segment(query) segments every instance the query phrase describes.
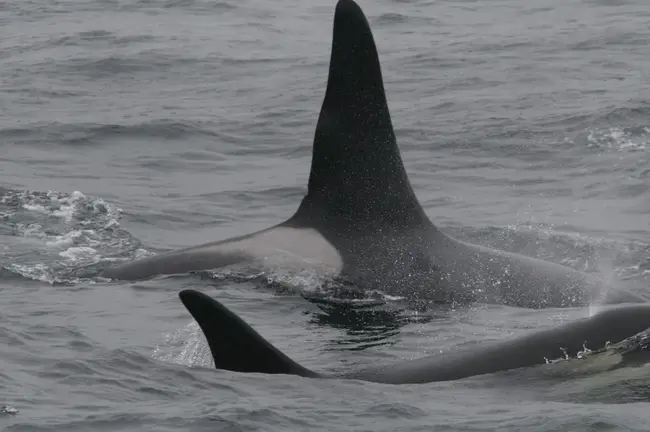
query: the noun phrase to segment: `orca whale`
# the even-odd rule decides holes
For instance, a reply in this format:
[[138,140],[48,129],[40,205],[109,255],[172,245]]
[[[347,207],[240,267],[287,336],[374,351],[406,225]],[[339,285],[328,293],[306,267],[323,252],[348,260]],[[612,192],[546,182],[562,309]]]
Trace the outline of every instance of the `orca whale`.
[[[336,378],[353,379],[390,384],[415,384],[463,379],[468,377],[545,364],[556,359],[576,356],[590,347],[601,352],[600,348],[627,340],[650,328],[650,305],[629,305],[603,311],[593,316],[505,341],[487,342],[480,346],[387,365],[375,366],[355,371],[329,375],[321,374],[301,366],[274,347],[238,316],[216,300],[200,292],[188,289],[178,293],[182,302],[202,329],[210,348],[213,357],[215,368],[245,373],[284,374],[313,378]],[[646,364],[650,358],[646,341],[632,350],[627,346],[615,361],[610,358],[605,366],[608,370],[620,367]],[[587,372],[594,362],[583,368]],[[580,366],[574,365],[574,371],[580,371]]]
[[313,151],[307,192],[294,215],[282,223],[254,233],[148,257],[103,270],[102,276],[114,279],[136,280],[163,274],[174,274],[221,268],[233,264],[255,261],[268,265],[305,266],[316,269],[320,277],[339,277],[359,287],[379,290],[404,297],[408,300],[463,303],[474,302],[497,303],[530,308],[575,306],[595,303],[645,302],[644,298],[622,290],[608,290],[600,279],[555,263],[459,241],[440,231],[428,218],[415,195],[401,159],[386,98],[378,53],[367,19],[359,6],[352,0],[339,0],[335,10],[330,65],[326,90],[313,140]]

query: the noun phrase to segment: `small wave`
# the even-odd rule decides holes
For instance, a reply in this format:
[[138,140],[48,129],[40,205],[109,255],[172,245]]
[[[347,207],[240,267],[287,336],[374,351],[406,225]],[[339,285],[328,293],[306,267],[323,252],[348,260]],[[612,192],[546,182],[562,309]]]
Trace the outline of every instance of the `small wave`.
[[164,342],[155,347],[151,356],[158,360],[189,366],[214,367],[214,362],[209,347],[201,330],[196,321],[192,320],[190,323],[181,329],[169,334],[164,335]]
[[[99,263],[114,260],[110,256],[116,249],[120,251],[138,246],[128,233],[120,229],[121,210],[105,202],[99,198],[89,197],[78,191],[68,194],[55,191],[40,192],[36,191],[0,190],[0,212],[8,234],[13,238],[12,243],[15,247],[0,253],[4,272],[29,279],[54,284],[70,284],[78,280],[76,273],[79,269]],[[30,239],[36,240],[24,242]]]
[[116,76],[125,74],[131,77],[134,73],[157,71],[177,65],[187,66],[200,60],[194,57],[180,57],[161,52],[149,51],[139,52],[137,56],[117,56],[103,57],[98,59],[85,57],[73,58],[64,62],[56,65],[59,73],[61,73],[61,68],[65,69],[72,74],[80,74],[92,79],[98,79],[107,78],[114,80]]
[[650,128],[643,126],[638,127],[612,127],[604,129],[590,130],[587,137],[587,144],[589,148],[616,151],[632,152],[647,151],[650,140]]
[[310,268],[283,268],[281,263],[276,266],[267,266],[263,259],[248,262],[244,264],[235,264],[222,269],[193,272],[201,277],[221,284],[238,283],[251,283],[259,287],[275,290],[276,294],[283,295],[294,295],[318,292],[327,284],[327,280],[314,269]]
[[203,136],[214,137],[218,135],[210,129],[208,124],[197,122],[160,119],[154,121],[132,124],[99,124],[95,123],[75,124],[52,123],[46,124],[35,124],[28,127],[14,128],[7,128],[0,130],[0,136],[7,140],[20,140],[37,135],[43,138],[34,142],[55,142],[73,145],[86,144],[114,138],[147,138],[182,139],[192,136]]
[[389,24],[387,25],[406,22],[409,18],[407,16],[397,13],[386,13],[379,16],[375,21],[379,24]]
[[638,32],[632,32],[607,32],[598,37],[591,37],[588,39],[573,43],[568,44],[567,48],[571,50],[580,51],[585,51],[602,50],[608,48],[620,47],[624,49],[630,49],[631,46],[646,45],[647,41],[644,37],[639,36]]
[[19,411],[15,408],[9,405],[5,405],[0,409],[0,413],[3,414],[16,415]]
[[144,42],[149,42],[155,39],[152,35],[138,35],[120,36],[111,32],[103,30],[94,30],[90,31],[85,31],[77,33],[71,36],[65,36],[51,42],[49,44],[56,46],[83,46],[85,45],[96,46],[99,41],[110,46],[118,46],[131,45]]
[[[153,393],[160,398],[169,398],[200,389],[203,384],[187,371],[170,371],[168,366],[157,364],[156,360],[133,351],[119,349],[105,350],[93,342],[91,350],[83,353],[78,353],[72,358],[50,358],[46,356],[40,360],[46,365],[38,373],[39,377],[64,388],[68,387],[81,388],[84,393],[98,397],[104,400],[107,394],[120,399],[141,400],[150,400]],[[156,373],[161,368],[165,369],[162,380],[156,381]],[[188,380],[192,385],[192,390],[188,389]]]
[[[236,4],[232,4],[227,2],[221,1],[188,0],[167,0],[161,3],[156,3],[154,7],[157,10],[161,6],[166,9],[180,9],[185,12],[202,13],[218,13],[230,11],[237,8]],[[152,6],[150,1],[141,0],[135,3],[144,6]]]
[[[121,210],[106,203],[101,199],[88,197],[78,191],[68,194],[55,191],[40,192],[36,191],[26,191],[4,190],[0,200],[1,208],[7,213],[10,218],[18,214],[23,210],[61,219],[64,223],[69,224],[75,221],[82,225],[100,225],[104,228],[110,228],[116,225],[121,217]],[[23,226],[19,222],[16,226]]]

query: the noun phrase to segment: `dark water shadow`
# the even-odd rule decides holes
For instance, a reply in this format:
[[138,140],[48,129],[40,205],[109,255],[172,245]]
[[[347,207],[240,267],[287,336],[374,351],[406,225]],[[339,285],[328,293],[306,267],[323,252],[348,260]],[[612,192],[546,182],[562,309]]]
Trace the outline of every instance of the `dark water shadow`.
[[357,351],[379,346],[394,344],[403,327],[413,324],[421,324],[428,323],[435,319],[446,319],[453,308],[449,305],[440,305],[428,308],[423,311],[406,302],[399,300],[390,300],[379,293],[363,291],[349,284],[339,284],[327,290],[316,293],[303,293],[302,297],[309,302],[317,306],[317,310],[312,312],[309,323],[314,325],[331,327],[344,332],[344,337],[332,342],[334,349]]

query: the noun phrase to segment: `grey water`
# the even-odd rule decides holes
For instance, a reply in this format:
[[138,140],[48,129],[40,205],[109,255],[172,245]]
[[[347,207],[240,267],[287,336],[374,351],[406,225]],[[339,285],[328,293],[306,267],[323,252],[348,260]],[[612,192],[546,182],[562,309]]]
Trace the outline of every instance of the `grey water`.
[[[294,430],[353,431],[531,431],[650,430],[650,375],[644,367],[583,375],[554,376],[546,366],[443,383],[395,386],[349,381],[234,373],[214,370],[204,337],[176,296],[184,287],[205,291],[233,309],[284,352],[309,368],[325,372],[440,353],[488,340],[501,340],[589,315],[589,308],[533,310],[481,305],[379,314],[357,311],[342,314],[304,299],[322,288],[312,275],[274,270],[263,273],[231,269],[154,279],[136,283],[107,281],[97,276],[100,270],[119,261],[254,231],[290,217],[306,188],[313,133],[327,78],[334,1],[70,0],[0,1],[0,430],[7,431],[283,431]],[[650,285],[650,5],[644,0],[440,0],[360,0],[374,33],[380,55],[389,105],[406,168],[426,212],[442,230],[463,239],[546,259],[599,275],[614,285],[648,294]]]

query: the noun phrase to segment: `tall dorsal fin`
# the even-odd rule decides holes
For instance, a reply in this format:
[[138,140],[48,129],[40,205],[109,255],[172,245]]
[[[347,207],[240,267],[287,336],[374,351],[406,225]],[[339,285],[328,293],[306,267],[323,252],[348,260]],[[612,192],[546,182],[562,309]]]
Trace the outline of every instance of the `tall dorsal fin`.
[[386,99],[378,54],[369,24],[360,7],[352,0],[339,0],[335,12],[330,67],[327,87],[315,133],[311,170],[307,195],[295,217],[309,216],[316,212],[327,218],[346,219],[355,224],[403,227],[425,224],[431,225],[415,196],[404,167],[397,144]]

